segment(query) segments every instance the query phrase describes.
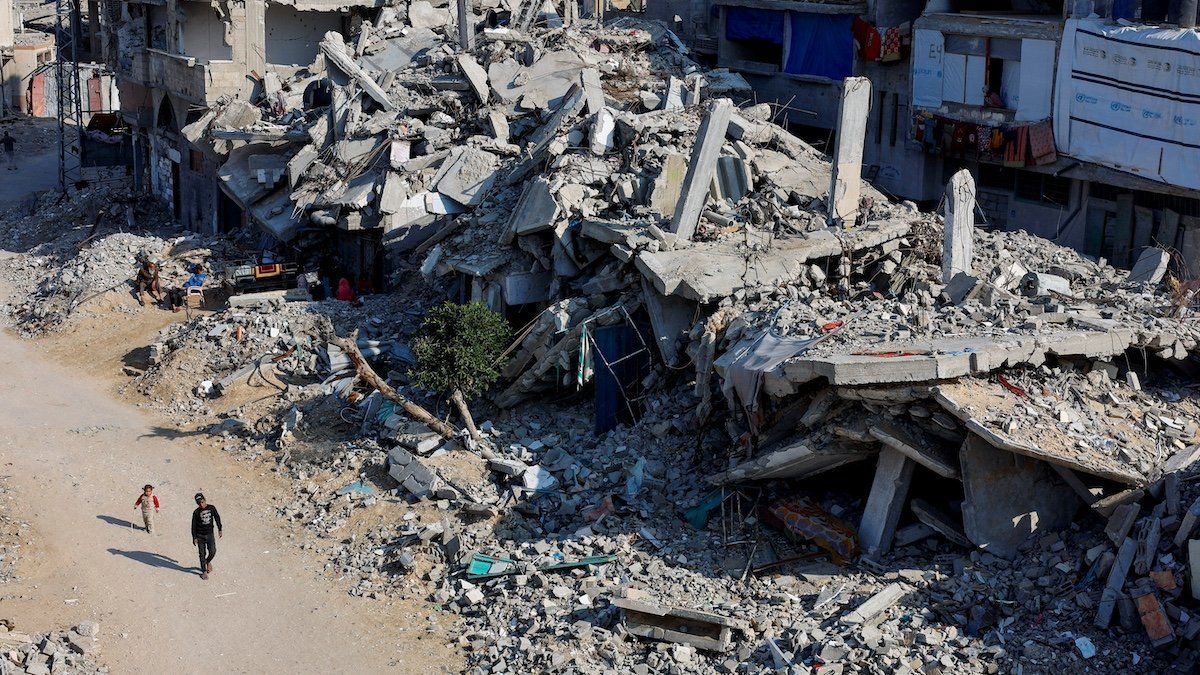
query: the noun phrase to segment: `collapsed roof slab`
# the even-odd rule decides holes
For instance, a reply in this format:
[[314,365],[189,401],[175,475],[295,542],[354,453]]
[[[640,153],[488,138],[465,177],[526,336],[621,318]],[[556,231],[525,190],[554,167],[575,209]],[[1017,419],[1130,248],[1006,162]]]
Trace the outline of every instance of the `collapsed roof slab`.
[[882,343],[849,347],[847,351],[820,354],[810,352],[787,361],[768,376],[766,384],[770,393],[786,394],[799,385],[823,377],[832,385],[846,386],[922,382],[953,379],[1021,365],[1042,365],[1047,354],[1062,357],[1108,358],[1123,353],[1133,345],[1133,332],[1126,327],[1116,326],[1107,330],[1064,329],[1036,335],[1006,335],[939,339],[899,343]]
[[846,249],[855,251],[867,249],[904,236],[909,232],[909,224],[897,221],[876,221],[860,229],[843,233],[840,237],[831,230],[819,230],[797,237],[778,240],[766,251],[746,251],[739,240],[727,239],[722,241],[695,243],[683,248],[657,252],[641,251],[636,257],[636,266],[653,286],[664,295],[678,295],[687,299],[704,303],[722,299],[746,288],[785,285],[797,281],[807,273],[807,261],[839,255]]
[[729,470],[710,477],[710,482],[720,485],[751,481],[810,477],[850,463],[869,459],[878,453],[878,446],[833,442],[818,446],[798,442],[744,462]]
[[941,385],[933,389],[935,400],[948,412],[960,420],[969,430],[996,448],[1038,459],[1074,470],[1130,485],[1145,485],[1149,479],[1139,467],[1139,459],[1149,466],[1154,460],[1156,451],[1154,439],[1130,426],[1126,420],[1110,419],[1107,433],[1099,437],[1093,433],[1081,434],[1049,424],[1051,411],[1047,411],[1046,416],[1034,415],[1040,408],[1005,388],[1000,384],[977,378],[965,378],[957,382]]

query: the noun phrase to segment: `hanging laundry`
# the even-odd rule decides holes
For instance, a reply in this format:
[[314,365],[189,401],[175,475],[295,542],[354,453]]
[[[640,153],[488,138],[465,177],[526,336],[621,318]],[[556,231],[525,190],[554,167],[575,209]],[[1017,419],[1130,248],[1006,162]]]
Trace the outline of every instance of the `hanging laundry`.
[[886,28],[884,34],[880,60],[885,63],[895,62],[901,60],[901,33],[899,27]]
[[881,38],[878,30],[860,17],[854,17],[852,25],[852,32],[855,40],[859,47],[860,57],[867,61],[879,61],[881,50]]
[[1045,120],[1029,127],[1030,155],[1033,159],[1033,163],[1039,166],[1055,162],[1057,158],[1051,120]]
[[1024,126],[1008,128],[1005,132],[1005,143],[1004,166],[1016,168],[1025,166],[1028,143],[1028,128]]

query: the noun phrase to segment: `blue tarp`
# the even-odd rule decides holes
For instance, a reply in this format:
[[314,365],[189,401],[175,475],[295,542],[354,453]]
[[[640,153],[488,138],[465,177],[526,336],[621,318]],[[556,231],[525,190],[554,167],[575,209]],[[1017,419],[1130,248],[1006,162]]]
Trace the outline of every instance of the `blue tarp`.
[[789,12],[791,24],[791,45],[784,69],[785,73],[819,76],[840,80],[852,75],[854,44],[851,28],[853,17],[849,15],[832,15],[797,12]]
[[782,46],[785,32],[784,22],[787,16],[781,11],[767,10],[733,6],[727,6],[725,10],[726,14],[726,38],[730,40],[751,41],[763,41]]

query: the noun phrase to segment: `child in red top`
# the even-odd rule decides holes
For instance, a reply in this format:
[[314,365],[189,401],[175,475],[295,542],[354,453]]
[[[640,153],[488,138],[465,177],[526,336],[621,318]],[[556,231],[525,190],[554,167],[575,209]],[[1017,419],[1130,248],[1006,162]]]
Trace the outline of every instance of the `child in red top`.
[[135,502],[135,509],[140,506],[145,526],[145,530],[148,534],[153,532],[154,515],[158,513],[160,506],[159,498],[153,494],[154,487],[148,484],[143,487],[143,493],[139,496]]

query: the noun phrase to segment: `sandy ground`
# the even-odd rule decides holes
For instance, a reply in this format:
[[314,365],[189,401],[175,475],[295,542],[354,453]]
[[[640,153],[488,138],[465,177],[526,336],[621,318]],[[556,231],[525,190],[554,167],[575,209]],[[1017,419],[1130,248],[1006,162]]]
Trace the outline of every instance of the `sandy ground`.
[[[30,521],[32,544],[18,570],[20,581],[0,587],[0,613],[28,632],[67,627],[87,617],[102,623],[102,662],[118,673],[180,672],[457,672],[462,664],[445,639],[454,618],[423,601],[379,601],[350,597],[337,581],[314,573],[324,561],[307,557],[275,514],[272,497],[283,494],[283,485],[264,465],[240,464],[206,443],[206,437],[179,431],[112,395],[121,381],[120,366],[130,352],[146,345],[158,328],[180,316],[147,307],[117,321],[95,321],[34,344],[0,333],[0,469],[18,495],[14,516]],[[209,581],[199,579],[189,533],[192,494],[201,489],[220,510],[226,528]],[[164,505],[155,535],[132,527],[141,514],[132,507],[141,484],[154,483]]]
[[12,165],[0,152],[0,202],[24,199],[34,192],[58,188],[58,161],[57,122],[52,119],[30,119],[26,118],[0,125],[0,136],[6,129],[16,140]]

